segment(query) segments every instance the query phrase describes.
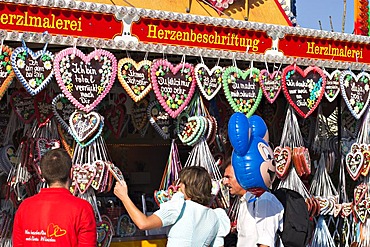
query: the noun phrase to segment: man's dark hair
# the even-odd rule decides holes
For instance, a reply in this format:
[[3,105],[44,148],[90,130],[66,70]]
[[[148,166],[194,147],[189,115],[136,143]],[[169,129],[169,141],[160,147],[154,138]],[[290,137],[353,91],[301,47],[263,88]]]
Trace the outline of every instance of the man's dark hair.
[[71,158],[68,154],[65,149],[61,148],[53,149],[47,152],[41,159],[40,165],[41,173],[43,177],[49,185],[53,184],[57,182],[63,183],[63,184],[67,182],[70,175],[72,164]]

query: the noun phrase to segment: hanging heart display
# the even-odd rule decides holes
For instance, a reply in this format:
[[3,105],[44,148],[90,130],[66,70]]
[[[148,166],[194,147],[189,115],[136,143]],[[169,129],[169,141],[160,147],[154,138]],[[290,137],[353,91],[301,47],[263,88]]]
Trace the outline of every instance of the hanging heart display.
[[135,102],[132,107],[131,118],[131,120],[136,130],[140,130],[144,128],[148,122],[147,110],[148,106],[149,103],[147,99],[144,99],[139,102]]
[[357,218],[363,223],[365,223],[367,216],[366,202],[363,200],[358,203],[358,204],[353,206],[356,213]]
[[11,63],[14,71],[17,78],[22,84],[25,89],[32,95],[36,95],[47,86],[50,82],[53,76],[53,62],[54,56],[51,52],[44,50],[37,51],[36,53],[27,47],[23,46],[15,49],[11,56]]
[[90,140],[95,138],[98,133],[99,135],[99,131],[102,127],[101,123],[103,123],[102,118],[99,114],[95,112],[85,113],[81,111],[75,111],[70,117],[69,122],[69,126],[73,136],[77,142],[84,143],[89,141]]
[[185,125],[183,129],[178,135],[180,140],[185,144],[190,146],[195,144],[204,134],[205,124],[205,118],[200,116],[192,116],[187,119],[187,123]]
[[282,82],[282,72],[280,71],[274,71],[274,72],[270,74],[268,70],[265,69],[260,71],[259,78],[259,82],[262,89],[263,93],[268,101],[268,102],[272,104],[275,101],[279,94],[281,90]]
[[368,106],[370,99],[369,95],[370,85],[370,76],[367,72],[362,72],[357,75],[350,70],[346,70],[341,73],[340,79],[340,83],[341,93],[344,100],[348,108],[354,117],[358,119],[364,114]]
[[14,92],[13,92],[10,98],[10,104],[13,110],[21,121],[26,124],[27,124],[31,123],[34,119],[36,115],[36,113],[34,105],[34,97],[31,97],[28,93],[24,91],[19,90]]
[[156,100],[152,102],[151,102],[148,107],[147,109],[147,113],[149,120],[150,123],[159,134],[165,140],[170,138],[170,130],[171,120],[169,115],[163,108],[157,100]]
[[252,116],[256,110],[262,98],[262,91],[259,85],[259,73],[260,71],[256,68],[248,69],[247,71],[243,71],[236,67],[232,66],[227,68],[226,68],[223,74],[223,87],[225,95],[229,103],[234,111],[244,113],[248,117]]
[[200,91],[207,100],[210,100],[214,98],[222,87],[222,78],[223,68],[219,66],[214,66],[211,70],[204,64],[197,64],[194,69],[195,73],[195,77]]
[[128,121],[126,110],[125,106],[123,104],[121,105],[114,105],[108,108],[105,112],[105,123],[108,129],[112,131],[113,135],[117,138],[119,138],[121,134],[122,130],[125,125],[126,121]]
[[95,108],[110,90],[114,82],[117,71],[117,62],[115,56],[106,50],[98,49],[92,52],[86,56],[79,50],[75,48],[67,48],[58,53],[55,57],[54,63],[55,75],[58,84],[64,94],[75,106],[77,108],[86,112],[89,112]]
[[150,69],[152,62],[148,60],[144,60],[137,63],[131,58],[124,58],[119,60],[118,67],[118,78],[121,84],[128,94],[133,100],[135,102],[137,102],[144,98],[150,91],[152,88],[150,73]]
[[38,125],[40,128],[48,123],[54,115],[54,114],[52,106],[52,99],[49,95],[49,94],[44,91],[35,96],[34,102],[34,106],[36,111],[36,118],[38,122]]
[[339,70],[334,70],[333,72],[329,73],[328,71],[324,70],[323,73],[325,74],[326,78],[325,96],[329,102],[333,102],[336,98],[340,91],[340,81],[341,71]]
[[351,203],[342,203],[342,206],[341,215],[344,219],[344,217],[348,217],[352,212],[353,208],[353,204]]
[[8,46],[4,45],[1,46],[0,59],[0,100],[12,82],[15,75],[11,62],[12,48]]
[[176,118],[183,110],[189,103],[194,93],[196,85],[196,80],[194,74],[194,69],[192,65],[188,63],[181,63],[176,66],[174,66],[166,60],[160,59],[153,62],[151,69],[151,74],[153,89],[155,93],[156,97],[164,109],[172,118]]
[[65,130],[69,131],[69,119],[72,114],[76,109],[65,96],[61,93],[62,94],[59,94],[54,98],[52,102],[52,106],[53,112],[57,120]]
[[311,66],[307,68],[303,71],[299,66],[295,65],[290,65],[283,69],[283,75],[282,73],[283,81],[283,91],[285,96],[289,103],[301,117],[306,118],[315,110],[321,101],[324,94],[324,90],[326,85],[326,79],[325,75],[321,69],[315,66]]
[[76,184],[77,188],[81,194],[85,193],[90,186],[92,182],[94,179],[96,172],[95,167],[87,163],[86,163],[82,165],[74,165],[72,169],[72,177],[74,181]]

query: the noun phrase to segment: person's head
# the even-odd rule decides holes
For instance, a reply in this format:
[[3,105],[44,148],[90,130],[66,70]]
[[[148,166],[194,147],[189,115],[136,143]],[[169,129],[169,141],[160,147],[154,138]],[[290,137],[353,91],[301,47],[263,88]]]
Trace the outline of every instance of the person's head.
[[223,184],[228,187],[229,191],[229,192],[231,195],[242,196],[246,193],[246,190],[241,187],[237,180],[235,176],[234,170],[231,164],[231,157],[230,157],[224,162],[225,168],[223,179]]
[[184,193],[185,199],[189,199],[202,205],[207,206],[209,205],[212,197],[211,193],[212,185],[211,178],[209,174],[205,168],[198,166],[190,166],[182,169],[179,174],[180,186],[182,192]]
[[54,185],[64,186],[68,185],[72,164],[71,158],[68,154],[67,151],[62,148],[54,149],[49,151],[41,158],[40,167],[42,176],[50,187]]

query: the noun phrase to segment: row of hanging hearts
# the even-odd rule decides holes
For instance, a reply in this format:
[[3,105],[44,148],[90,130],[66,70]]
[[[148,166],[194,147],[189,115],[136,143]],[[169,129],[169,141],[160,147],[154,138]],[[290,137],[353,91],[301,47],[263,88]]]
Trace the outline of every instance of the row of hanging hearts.
[[35,53],[25,45],[12,51],[9,47],[3,46],[0,60],[1,64],[2,86],[0,90],[2,95],[11,82],[12,77],[16,76],[30,94],[34,95],[38,93],[49,83],[54,74],[58,84],[67,98],[79,109],[88,112],[95,108],[110,90],[117,74],[120,82],[132,99],[136,102],[142,99],[153,88],[157,98],[161,105],[173,118],[177,117],[190,101],[193,95],[197,83],[204,97],[209,100],[213,98],[223,86],[224,92],[233,110],[244,113],[249,116],[253,114],[261,100],[263,93],[270,103],[274,102],[281,89],[289,102],[301,117],[307,117],[314,111],[324,95],[330,102],[334,100],[340,92],[352,114],[358,119],[365,111],[369,102],[369,74],[363,71],[357,75],[350,70],[342,71],[336,70],[330,73],[315,66],[308,67],[304,70],[295,65],[290,65],[279,71],[260,70],[254,67],[244,71],[234,66],[224,68],[217,66],[210,69],[203,63],[194,66],[185,62],[175,65],[166,60],[162,59],[152,61],[144,60],[138,63],[129,58],[123,58],[117,63],[116,57],[111,53],[105,50],[97,49],[87,55],[76,48],[67,48],[54,55],[45,48]]

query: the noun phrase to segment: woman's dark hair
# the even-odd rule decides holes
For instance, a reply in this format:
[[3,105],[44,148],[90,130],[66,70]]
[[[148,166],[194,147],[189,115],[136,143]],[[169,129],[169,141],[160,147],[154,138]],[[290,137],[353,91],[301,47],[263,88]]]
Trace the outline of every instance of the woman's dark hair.
[[190,166],[182,169],[179,174],[179,178],[181,182],[185,185],[185,192],[188,197],[193,201],[205,206],[209,206],[212,197],[211,193],[212,185],[211,178],[209,174],[205,168],[198,166]]
[[46,181],[50,185],[59,182],[63,184],[67,182],[70,175],[72,164],[71,158],[66,151],[62,147],[57,149],[53,149],[49,151],[41,158],[40,167],[42,176]]

